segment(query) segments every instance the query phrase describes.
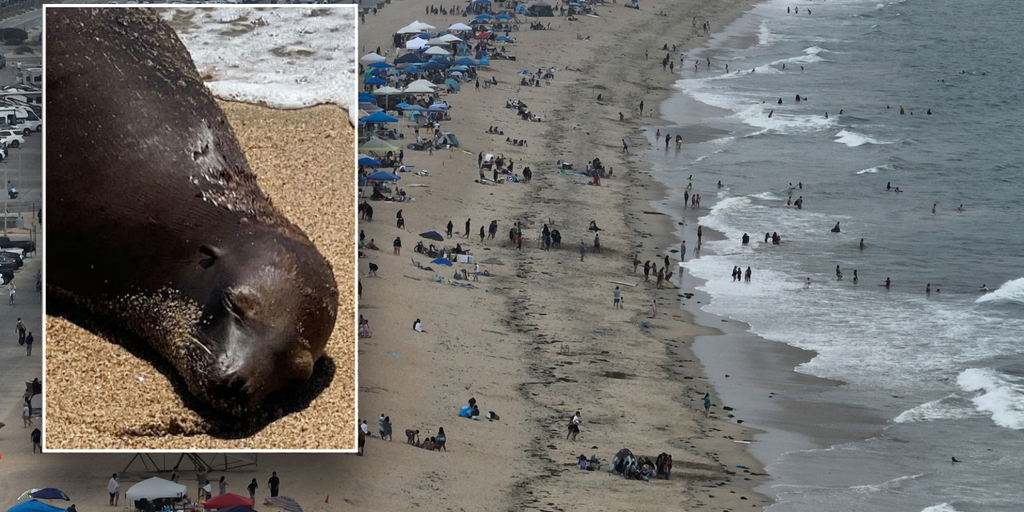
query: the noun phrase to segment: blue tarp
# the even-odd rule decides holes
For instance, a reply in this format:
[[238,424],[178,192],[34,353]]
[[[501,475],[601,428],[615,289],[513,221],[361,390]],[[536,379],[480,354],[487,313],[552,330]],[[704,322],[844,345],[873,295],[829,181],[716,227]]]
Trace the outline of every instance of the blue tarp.
[[438,258],[429,262],[432,264],[437,264],[451,266],[454,264],[449,260],[445,258]]
[[377,171],[377,172],[370,174],[367,178],[368,181],[396,181],[401,179],[400,176],[384,171]]

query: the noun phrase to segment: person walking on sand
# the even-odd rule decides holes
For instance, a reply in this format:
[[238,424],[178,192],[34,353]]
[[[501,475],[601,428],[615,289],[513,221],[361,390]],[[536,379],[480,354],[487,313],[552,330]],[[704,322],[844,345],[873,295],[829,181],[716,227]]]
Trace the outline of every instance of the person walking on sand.
[[14,306],[16,290],[16,285],[11,281],[8,286],[9,296],[9,304]]
[[752,273],[751,267],[748,266],[745,273],[745,282],[749,283],[751,281],[751,277]]
[[568,425],[568,432],[566,440],[570,440],[575,441],[577,436],[580,431],[579,427],[581,420],[581,416],[579,411],[578,410],[570,421]]
[[613,292],[613,309],[621,309],[621,291],[619,287],[620,286],[616,286]]
[[271,497],[277,497],[279,494],[279,487],[280,481],[277,476],[276,472],[272,472],[272,477],[268,481],[268,483],[270,490]]
[[120,481],[116,473],[114,473],[108,483],[107,489],[109,494],[109,506],[117,506],[118,501],[119,497]]
[[454,227],[452,222],[450,219],[447,225],[447,238],[452,238],[453,227]]
[[16,331],[18,334],[18,340],[20,345],[23,345],[24,343],[26,332],[26,327],[21,318],[19,317],[16,324]]
[[656,318],[657,310],[657,302],[655,298],[652,302],[652,318]]
[[467,220],[465,224],[465,231],[464,236],[465,238],[469,238],[471,227],[471,219],[467,217]]
[[638,258],[638,254],[634,254],[633,261],[632,259],[633,267],[633,274],[635,275],[640,262]]
[[31,415],[31,409],[30,404],[26,403],[23,408],[23,424],[24,424],[23,428],[27,428],[29,426],[34,426],[34,422]]
[[393,250],[395,255],[400,255],[400,252],[402,244],[400,237],[396,237],[395,241],[394,239]]
[[644,264],[644,268],[645,282],[649,281],[650,269],[650,260],[646,260]]
[[479,230],[479,234],[481,243],[482,244],[484,240],[486,235],[484,226],[482,225],[481,225]]
[[34,339],[31,332],[28,332],[28,333],[25,340],[25,344],[27,352],[27,356],[31,356],[32,348],[33,342],[34,344]]
[[218,483],[219,493],[219,495],[223,495],[227,493],[227,488],[228,484],[225,476],[221,476]]
[[581,239],[579,246],[579,251],[581,258],[581,262],[584,261],[584,257],[586,252],[586,249],[584,244],[582,240]]
[[196,469],[197,489],[197,496],[204,496],[203,489],[207,482],[207,472],[204,467],[200,467]]
[[624,153],[629,154],[627,141],[623,138],[622,141],[622,153]]
[[[258,487],[256,478],[253,478],[251,482],[247,487],[250,495],[250,499],[255,499],[255,494]],[[361,444],[360,447],[361,449]]]
[[706,393],[704,399],[705,417],[709,419],[709,413],[711,405],[711,401],[709,393]]
[[600,244],[599,233],[597,233],[596,235],[595,233],[594,244],[594,252],[599,254],[600,250]]

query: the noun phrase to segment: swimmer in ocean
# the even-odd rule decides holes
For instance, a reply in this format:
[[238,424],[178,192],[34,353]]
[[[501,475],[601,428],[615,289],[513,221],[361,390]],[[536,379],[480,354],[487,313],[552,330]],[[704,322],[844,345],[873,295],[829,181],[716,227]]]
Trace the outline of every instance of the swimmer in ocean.
[[862,251],[865,247],[865,244],[864,239],[863,237],[860,241],[859,247]]
[[887,278],[884,285],[887,289],[890,288],[891,283],[890,278],[887,277]]
[[900,193],[904,192],[903,190],[898,187],[896,187],[895,190],[895,192]]
[[932,209],[932,213],[935,214],[936,212],[937,203],[934,203]]
[[963,205],[961,203],[956,209],[956,211],[961,212],[965,211],[965,209]]
[[979,289],[979,291],[986,292],[991,291],[988,289],[986,284],[983,284]]
[[930,294],[931,293],[931,289],[930,284],[929,282],[926,286],[926,294]]
[[841,270],[839,265],[837,265],[836,270],[836,275],[838,280],[840,280],[843,278],[843,274]]
[[837,222],[835,226],[830,232],[837,233],[841,232],[840,227],[840,222]]
[[859,277],[858,276],[857,271],[855,268],[853,275],[853,282],[856,283],[859,281]]
[[805,289],[810,287],[809,286],[811,285],[811,281],[809,277],[807,277],[804,286]]

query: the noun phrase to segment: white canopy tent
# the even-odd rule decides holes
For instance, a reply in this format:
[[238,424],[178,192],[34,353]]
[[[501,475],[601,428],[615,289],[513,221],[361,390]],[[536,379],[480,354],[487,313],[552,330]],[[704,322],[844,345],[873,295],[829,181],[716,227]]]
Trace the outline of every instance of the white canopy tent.
[[187,491],[187,487],[158,477],[153,477],[134,485],[126,492],[125,497],[130,500],[168,498],[179,498],[184,497]]
[[437,27],[424,23],[417,21],[398,30],[396,34],[416,34],[430,30]]
[[442,36],[439,39],[446,41],[450,43],[457,42],[462,42],[463,40],[457,36],[453,34],[446,34]]
[[371,63],[378,62],[382,62],[386,60],[386,58],[374,52],[364,55],[360,60],[362,62]]
[[406,48],[412,50],[417,50],[427,45],[427,41],[424,39],[418,38],[414,38],[406,42]]
[[445,46],[451,43],[450,42],[440,37],[432,39],[427,41],[427,46]]
[[448,28],[449,31],[467,31],[472,30],[472,27],[462,23],[455,23]]
[[[434,93],[437,86],[433,84],[429,84],[417,83],[414,82],[405,88],[403,92],[409,94],[425,94]],[[420,80],[416,82],[424,82]]]
[[387,86],[377,88],[372,94],[376,96],[386,96],[400,94],[403,92],[401,90]]

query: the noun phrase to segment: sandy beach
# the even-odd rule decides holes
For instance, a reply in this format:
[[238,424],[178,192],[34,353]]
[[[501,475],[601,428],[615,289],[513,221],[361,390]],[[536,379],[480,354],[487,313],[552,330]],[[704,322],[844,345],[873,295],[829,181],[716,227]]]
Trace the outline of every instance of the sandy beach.
[[[331,105],[299,110],[277,110],[245,104],[221,102],[263,191],[267,193],[280,211],[302,229],[331,263],[340,292],[337,321],[316,378],[329,379],[323,392],[307,399],[308,406],[278,417],[242,440],[212,430],[212,426],[184,403],[165,374],[127,348],[100,337],[61,318],[47,316],[47,374],[46,447],[56,449],[294,449],[354,449],[354,435],[337,435],[337,425],[352,425],[355,396],[353,241],[353,130],[344,111]],[[105,404],[101,407],[83,407],[79,404]]]
[[[495,60],[478,74],[499,84],[478,90],[470,83],[447,97],[453,119],[441,127],[456,133],[462,146],[451,152],[405,152],[405,165],[430,172],[430,177],[403,174],[399,185],[416,200],[410,204],[372,202],[375,220],[358,225],[382,250],[359,260],[363,291],[358,312],[368,319],[374,337],[360,340],[360,416],[375,434],[374,419],[383,413],[392,419],[395,442],[368,439],[364,458],[344,457],[356,506],[373,507],[412,503],[427,508],[475,503],[499,504],[503,508],[563,509],[595,504],[612,509],[680,503],[688,510],[734,509],[767,503],[750,489],[767,478],[757,461],[742,449],[753,436],[716,399],[707,420],[700,404],[705,392],[714,393],[689,348],[695,336],[714,332],[695,325],[677,302],[688,290],[658,289],[632,270],[632,255],[662,265],[665,254],[677,265],[673,222],[651,208],[650,201],[662,199],[661,189],[621,150],[624,137],[634,152],[646,145],[642,127],[659,123],[655,108],[667,95],[673,74],[660,68],[664,44],[677,46],[670,59],[705,41],[700,25],[707,19],[713,30],[739,15],[747,4],[678,2],[633,10],[614,4],[596,7],[600,17],[539,18],[553,30],[511,32],[517,43],[505,46],[516,62]],[[483,265],[492,275],[481,279],[474,290],[433,283],[433,273],[417,269],[408,258],[427,264],[428,258],[410,251],[424,230],[444,231],[450,219],[456,236],[439,244],[469,248],[477,260],[496,257],[506,265]],[[361,27],[360,55],[380,49],[394,56],[390,34],[417,19],[442,29],[469,18],[422,14],[427,2],[404,2],[367,15]],[[653,460],[662,451],[674,455],[672,479],[648,483],[614,478],[604,469],[622,447]],[[477,156],[481,151],[513,159],[517,175],[529,164],[534,176],[531,184],[478,185]],[[615,171],[598,186],[573,183],[591,179],[557,173],[556,160],[568,160],[579,170],[596,157]],[[419,429],[421,438],[433,435],[443,426],[449,452],[437,454],[404,445],[404,429]],[[518,71],[557,68],[554,78],[538,87],[520,87]],[[470,397],[502,419],[473,421],[457,416]],[[543,251],[539,233],[546,222],[563,234],[562,248]],[[542,122],[521,121],[504,103],[513,98],[526,102]],[[597,473],[576,469],[579,455],[599,457],[605,466]],[[576,442],[566,440],[566,425],[576,410],[584,418]],[[507,243],[507,232],[517,222],[523,223],[523,250]],[[498,237],[480,242],[478,229],[496,219]],[[613,281],[621,283],[625,309],[612,310]],[[660,34],[688,25],[695,16],[698,27],[670,39]],[[594,253],[590,220],[601,228],[601,253]],[[466,264],[436,271],[446,280]],[[506,145],[505,137],[528,140],[528,147]],[[401,207],[407,228],[397,229],[394,218]],[[392,254],[393,238],[402,237],[402,255]],[[414,320],[422,319],[425,333],[412,330]],[[378,265],[377,277],[367,277],[369,263]],[[582,240],[588,250],[582,262],[577,247]],[[409,139],[413,128],[403,121],[399,126]],[[454,459],[431,465],[427,457]],[[695,216],[683,228],[696,230]],[[495,125],[504,135],[485,133]],[[661,307],[651,319],[654,299]]]

